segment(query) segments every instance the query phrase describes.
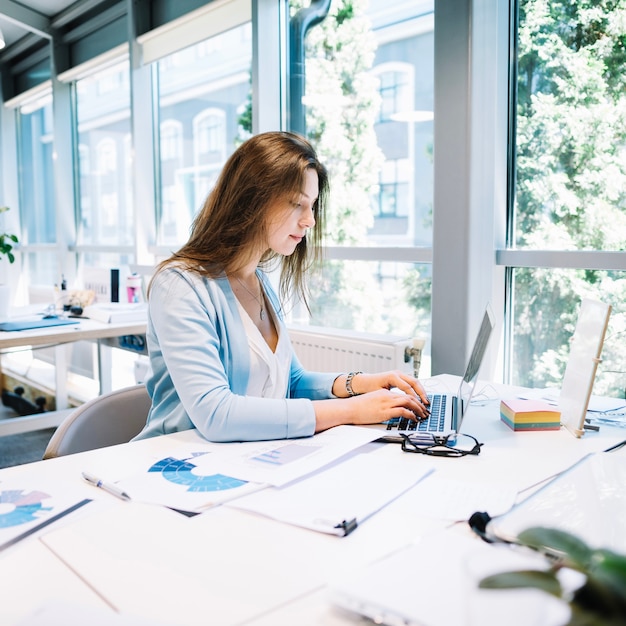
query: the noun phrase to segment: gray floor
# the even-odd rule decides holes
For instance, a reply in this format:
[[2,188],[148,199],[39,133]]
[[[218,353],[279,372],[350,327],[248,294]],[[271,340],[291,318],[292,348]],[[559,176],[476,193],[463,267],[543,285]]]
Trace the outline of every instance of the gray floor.
[[[43,454],[50,438],[54,432],[56,428],[49,428],[20,434],[4,436],[0,437],[0,468],[3,468],[41,460]],[[0,404],[0,419],[11,419],[15,414],[12,410]]]

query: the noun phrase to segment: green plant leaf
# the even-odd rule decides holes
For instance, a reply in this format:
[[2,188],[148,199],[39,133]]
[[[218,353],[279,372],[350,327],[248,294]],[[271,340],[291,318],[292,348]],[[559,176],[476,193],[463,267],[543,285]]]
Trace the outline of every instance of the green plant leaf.
[[564,565],[583,572],[591,564],[592,550],[585,542],[568,532],[551,528],[539,527],[532,527],[520,533],[518,539],[520,543],[542,552],[559,556],[564,559]]
[[590,566],[591,572],[597,577],[605,579],[608,583],[612,584],[626,596],[626,556],[617,553],[611,550],[605,549],[598,549],[593,551]]
[[609,615],[623,616],[626,622],[626,557],[607,549],[593,550],[590,566],[587,575],[587,583],[577,591],[574,597],[574,601],[588,608],[592,608]]
[[554,573],[550,571],[528,570],[520,570],[495,574],[482,579],[479,584],[479,588],[486,589],[503,589],[526,588],[533,588],[541,590],[560,598],[562,595],[562,588],[559,581]]

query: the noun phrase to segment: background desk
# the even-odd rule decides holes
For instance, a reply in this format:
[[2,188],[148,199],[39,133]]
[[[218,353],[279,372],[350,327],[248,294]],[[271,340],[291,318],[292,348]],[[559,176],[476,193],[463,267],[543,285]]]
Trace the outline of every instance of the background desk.
[[[116,597],[82,581],[37,538],[30,538],[0,554],[0,624],[15,626],[36,607],[60,601],[73,608],[78,625],[83,606],[138,615],[154,626],[161,624],[247,624],[251,626],[344,626],[363,623],[359,618],[332,607],[327,595],[328,582],[354,575],[370,563],[418,541],[426,541],[435,533],[470,533],[466,524],[453,524],[432,514],[423,495],[431,480],[436,485],[450,480],[467,486],[467,498],[474,498],[477,511],[482,503],[473,488],[509,485],[517,492],[568,467],[587,453],[605,449],[626,437],[626,430],[603,427],[599,433],[588,433],[580,441],[565,431],[514,433],[499,420],[499,399],[471,408],[463,429],[485,443],[480,456],[455,459],[433,459],[402,453],[397,444],[378,445],[371,462],[384,463],[386,459],[400,455],[408,473],[431,463],[435,469],[433,474],[343,538],[328,535],[277,522],[223,505],[190,519],[158,508],[152,524],[145,505],[123,502],[83,482],[79,474],[84,469],[113,481],[135,474],[149,462],[174,454],[180,445],[201,441],[195,430],[7,469],[0,471],[0,489],[10,489],[26,479],[46,480],[97,501],[85,508],[83,519],[68,521],[67,532],[74,532],[75,525],[88,521],[88,507],[101,506],[98,518],[109,522],[107,536],[102,538],[103,553],[96,567],[109,585],[119,590]],[[398,581],[398,589],[412,587],[417,602],[425,578],[444,583],[448,569],[463,567],[453,560],[417,563],[414,579]],[[460,590],[445,590],[449,606],[441,606],[439,625],[463,624],[463,599]],[[135,535],[146,560],[115,549]],[[137,571],[150,576],[153,565],[163,574],[152,589]],[[43,531],[54,532],[63,522]],[[83,540],[76,530],[76,546]],[[193,546],[181,553],[180,545]],[[193,581],[184,577],[193,570]]]
[[[2,353],[9,348],[22,347],[45,347],[50,346],[55,348],[55,394],[57,411],[68,408],[68,398],[66,381],[68,364],[65,347],[70,343],[84,340],[95,341],[97,346],[100,393],[111,391],[111,347],[120,347],[119,338],[130,336],[144,336],[146,331],[146,322],[119,323],[103,323],[87,319],[80,319],[79,324],[9,332],[0,331],[0,366]],[[44,413],[31,416],[12,418],[0,423],[0,436],[55,426],[59,424],[65,414],[47,415]]]

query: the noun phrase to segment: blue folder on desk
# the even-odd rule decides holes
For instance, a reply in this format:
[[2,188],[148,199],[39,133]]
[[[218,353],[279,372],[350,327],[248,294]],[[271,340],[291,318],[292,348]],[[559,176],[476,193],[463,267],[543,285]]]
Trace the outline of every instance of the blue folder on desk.
[[63,318],[45,318],[18,319],[0,323],[0,331],[16,331],[33,329],[45,327],[49,327],[74,324],[79,324],[78,320],[67,319]]

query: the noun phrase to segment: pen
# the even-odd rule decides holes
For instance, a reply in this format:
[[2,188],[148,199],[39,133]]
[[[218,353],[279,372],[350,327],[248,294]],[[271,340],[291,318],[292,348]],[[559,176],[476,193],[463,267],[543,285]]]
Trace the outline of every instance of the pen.
[[82,475],[85,480],[96,487],[100,488],[117,497],[123,500],[130,500],[130,496],[120,488],[113,484],[103,482],[102,480],[88,473],[83,471]]

